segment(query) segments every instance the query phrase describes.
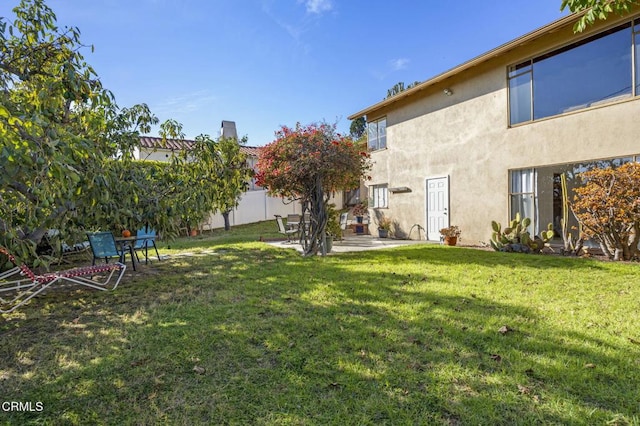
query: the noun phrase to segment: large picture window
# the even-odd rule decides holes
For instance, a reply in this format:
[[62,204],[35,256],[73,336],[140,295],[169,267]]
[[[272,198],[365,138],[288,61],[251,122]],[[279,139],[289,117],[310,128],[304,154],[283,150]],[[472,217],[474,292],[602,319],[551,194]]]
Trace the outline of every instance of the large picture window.
[[536,120],[625,98],[640,94],[634,87],[638,87],[638,66],[633,64],[633,48],[639,44],[630,22],[604,32],[532,59],[510,67],[508,72],[509,92],[510,125]]
[[377,150],[386,148],[386,117],[378,120],[374,121],[368,123],[368,144],[369,150]]

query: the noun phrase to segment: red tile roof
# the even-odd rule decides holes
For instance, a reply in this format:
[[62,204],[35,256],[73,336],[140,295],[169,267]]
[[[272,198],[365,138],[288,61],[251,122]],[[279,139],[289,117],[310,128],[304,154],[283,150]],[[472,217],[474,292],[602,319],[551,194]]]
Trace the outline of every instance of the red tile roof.
[[249,156],[254,156],[258,158],[261,147],[243,146],[240,147],[241,152],[245,153]]
[[[140,136],[140,144],[141,148],[175,150],[191,149],[191,148],[195,142],[194,140],[180,139],[167,139],[163,145],[163,138],[147,136]],[[240,151],[250,156],[258,157],[260,147],[254,147],[241,145]]]

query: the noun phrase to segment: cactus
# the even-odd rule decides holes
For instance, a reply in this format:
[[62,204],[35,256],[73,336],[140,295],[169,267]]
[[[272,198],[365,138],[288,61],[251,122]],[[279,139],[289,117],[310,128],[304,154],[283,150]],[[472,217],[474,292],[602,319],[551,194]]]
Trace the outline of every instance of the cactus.
[[540,238],[546,243],[550,241],[554,236],[554,234],[553,227],[551,223],[549,223],[546,231],[542,231],[540,235]]
[[553,238],[554,234],[551,223],[548,224],[547,229],[538,236],[532,237],[527,229],[531,223],[531,219],[526,217],[522,218],[518,212],[513,220],[511,220],[508,227],[501,231],[501,224],[493,220],[491,224],[493,232],[490,243],[493,249],[497,251],[536,252],[540,252],[549,241]]
[[495,249],[500,248],[504,245],[502,236],[496,232],[493,232],[492,235],[490,242],[491,242],[492,246]]

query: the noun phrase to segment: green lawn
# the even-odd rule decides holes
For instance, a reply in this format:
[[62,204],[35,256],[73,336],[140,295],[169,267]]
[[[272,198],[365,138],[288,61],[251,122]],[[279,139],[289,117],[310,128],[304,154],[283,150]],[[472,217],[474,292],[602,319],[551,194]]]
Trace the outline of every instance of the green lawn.
[[640,424],[640,265],[546,256],[507,254],[431,244],[305,259],[293,250],[277,249],[256,240],[273,237],[273,225],[237,228],[229,235],[217,230],[212,235],[176,241],[160,249],[172,258],[143,267],[137,275],[129,274],[114,293],[63,289],[39,298],[13,315],[0,316],[0,393],[3,401],[42,402],[42,412],[0,412],[0,422],[10,424],[254,424],[258,425],[503,424]]

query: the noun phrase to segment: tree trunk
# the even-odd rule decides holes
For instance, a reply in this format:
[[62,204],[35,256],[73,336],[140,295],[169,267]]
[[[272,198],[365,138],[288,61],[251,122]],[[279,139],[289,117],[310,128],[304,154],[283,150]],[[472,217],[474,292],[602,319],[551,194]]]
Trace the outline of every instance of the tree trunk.
[[[317,255],[319,249],[326,246],[321,244],[324,240],[324,234],[326,229],[327,217],[327,209],[324,191],[323,190],[321,176],[318,175],[315,180],[313,188],[310,188],[309,194],[309,198],[303,202],[303,217],[308,210],[310,214],[310,222],[307,235],[303,234],[305,240],[306,246],[303,247],[305,256]],[[323,250],[323,256],[327,253]]]
[[614,255],[614,252],[610,251],[606,243],[602,240],[595,240],[598,241],[601,249],[605,256],[606,256],[611,259],[613,259]]
[[230,226],[229,217],[230,211],[228,210],[229,211],[222,212],[222,214],[224,221],[224,229],[225,231],[229,231],[230,230]]
[[621,257],[624,258],[624,254],[622,249],[616,248],[614,254],[613,260],[616,261],[622,260],[621,259]]
[[636,258],[640,252],[638,247],[640,243],[640,224],[636,223],[633,228],[632,234],[630,237],[631,242],[630,247],[630,260]]

